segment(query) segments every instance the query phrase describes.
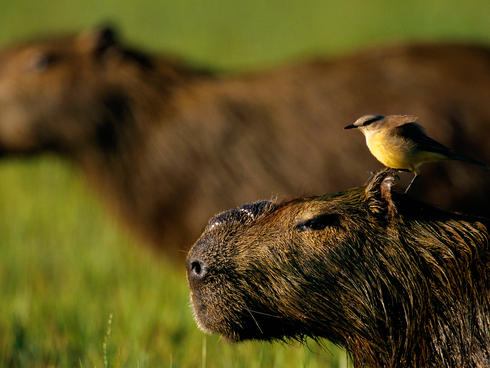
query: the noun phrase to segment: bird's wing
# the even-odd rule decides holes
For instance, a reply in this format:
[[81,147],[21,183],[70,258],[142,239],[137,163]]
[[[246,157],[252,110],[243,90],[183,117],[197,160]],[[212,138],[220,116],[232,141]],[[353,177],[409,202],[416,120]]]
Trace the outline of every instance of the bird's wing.
[[394,133],[403,139],[410,142],[415,145],[417,150],[427,152],[437,153],[442,155],[447,159],[458,160],[466,162],[485,167],[485,168],[490,169],[488,165],[484,163],[454,152],[448,148],[427,136],[423,127],[414,122],[407,123],[394,127]]
[[387,120],[387,125],[393,127],[395,127],[403,125],[409,123],[414,123],[423,131],[423,127],[415,123],[419,120],[418,116],[412,115],[390,115],[385,118],[386,122]]
[[424,128],[420,125],[414,122],[410,122],[398,126],[394,128],[395,134],[403,138],[416,144],[420,150],[444,154],[447,155],[450,151],[448,148],[434,140],[426,135]]

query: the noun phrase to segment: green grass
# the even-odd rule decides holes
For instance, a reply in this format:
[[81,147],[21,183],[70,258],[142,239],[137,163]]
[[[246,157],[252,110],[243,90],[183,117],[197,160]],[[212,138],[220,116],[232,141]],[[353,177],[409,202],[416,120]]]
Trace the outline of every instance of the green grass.
[[[306,346],[294,344],[249,342],[231,345],[200,332],[192,320],[183,266],[155,255],[128,238],[103,210],[75,171],[64,162],[51,157],[38,160],[1,161],[0,170],[0,367],[312,367],[346,367],[346,355],[325,341],[320,345],[310,341]],[[108,19],[120,25],[126,38],[150,49],[171,51],[203,63],[228,69],[253,68],[308,54],[333,54],[372,44],[410,39],[450,39],[489,42],[488,21],[489,6],[487,0],[459,1],[436,0],[426,1],[353,0],[347,1],[244,1],[204,0],[163,2],[148,0],[135,2],[114,0],[73,2],[54,0],[42,2],[0,0],[0,45],[42,33],[85,28]]]
[[168,50],[204,63],[232,69],[254,67],[302,55],[323,53],[332,54],[370,44],[409,39],[451,39],[490,42],[488,19],[490,6],[487,0],[405,0],[401,1],[381,0],[351,0],[339,1],[317,0],[181,0],[165,1],[95,0],[75,1],[57,0],[41,1],[19,0],[0,0],[0,44],[29,37],[34,34],[86,28],[98,23],[110,20],[120,25],[127,39],[155,50]]

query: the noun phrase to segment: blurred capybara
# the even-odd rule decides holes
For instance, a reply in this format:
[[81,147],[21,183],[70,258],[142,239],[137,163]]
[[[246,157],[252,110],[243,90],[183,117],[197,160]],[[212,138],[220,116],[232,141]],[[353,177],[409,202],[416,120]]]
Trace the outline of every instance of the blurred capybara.
[[[172,58],[147,55],[119,42],[113,30],[105,28],[74,35],[15,45],[0,53],[0,155],[29,155],[50,151],[65,157],[81,169],[119,216],[149,241],[169,251],[184,249],[196,238],[211,214],[260,197],[303,195],[320,191],[336,191],[366,180],[370,171],[380,166],[368,152],[361,137],[345,134],[342,127],[365,113],[410,113],[419,115],[431,136],[460,153],[490,162],[489,130],[490,126],[490,50],[484,46],[428,44],[380,48],[329,61],[315,60],[264,72],[224,75],[189,66]],[[470,210],[474,213],[490,214],[490,178],[482,170],[457,163],[445,163],[427,166],[410,194],[449,209]]]
[[298,199],[277,204],[269,201],[258,202],[221,213],[212,219],[189,253],[187,261],[188,278],[195,318],[202,331],[222,334],[228,340],[302,338],[306,336],[325,337],[347,349],[357,367],[490,367],[490,277],[489,220],[442,211],[392,191],[393,178],[389,171],[382,171],[366,186],[331,195]]

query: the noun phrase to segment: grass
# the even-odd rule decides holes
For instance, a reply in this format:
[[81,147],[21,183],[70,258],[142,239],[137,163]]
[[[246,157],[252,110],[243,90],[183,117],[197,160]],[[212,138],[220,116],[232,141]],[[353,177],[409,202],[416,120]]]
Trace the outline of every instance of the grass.
[[[197,329],[192,319],[183,267],[159,257],[134,242],[107,216],[76,171],[66,163],[52,156],[23,161],[5,160],[0,163],[0,314],[0,367],[343,367],[347,366],[345,354],[325,341],[318,345],[310,340],[306,345],[252,342],[230,345],[213,336],[206,336]],[[111,0],[70,2],[55,0],[41,2],[0,0],[0,45],[42,33],[86,28],[109,18],[120,25],[126,38],[150,49],[171,51],[203,63],[232,70],[270,65],[286,59],[311,54],[334,54],[369,44],[408,39],[451,39],[489,42],[488,21],[489,1],[477,0],[467,2],[440,0],[395,2],[386,0],[316,1],[243,1],[203,0],[163,2],[144,0],[137,2]]]
[[54,0],[33,2],[28,0],[0,0],[0,44],[40,34],[85,28],[110,20],[119,25],[128,39],[151,49],[171,51],[203,63],[230,69],[256,67],[299,56],[319,53],[332,54],[372,44],[411,39],[432,39],[471,40],[490,43],[490,33],[488,29],[488,16],[490,6],[486,0],[461,1],[457,0],[407,0],[403,1],[375,0],[366,1],[360,0],[335,1],[315,0],[234,0],[184,0],[164,1],[96,0],[74,1]]

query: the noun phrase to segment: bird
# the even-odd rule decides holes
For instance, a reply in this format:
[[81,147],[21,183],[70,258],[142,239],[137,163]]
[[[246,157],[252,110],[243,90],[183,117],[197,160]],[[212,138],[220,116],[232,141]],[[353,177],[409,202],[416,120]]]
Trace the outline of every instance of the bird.
[[417,123],[419,117],[412,115],[364,115],[358,119],[352,124],[345,126],[344,129],[350,129],[357,128],[364,134],[368,148],[373,156],[385,166],[396,170],[413,172],[414,176],[405,191],[406,194],[420,173],[419,167],[424,163],[445,160],[457,160],[489,168],[485,163],[473,159],[454,152],[428,136],[422,126]]

